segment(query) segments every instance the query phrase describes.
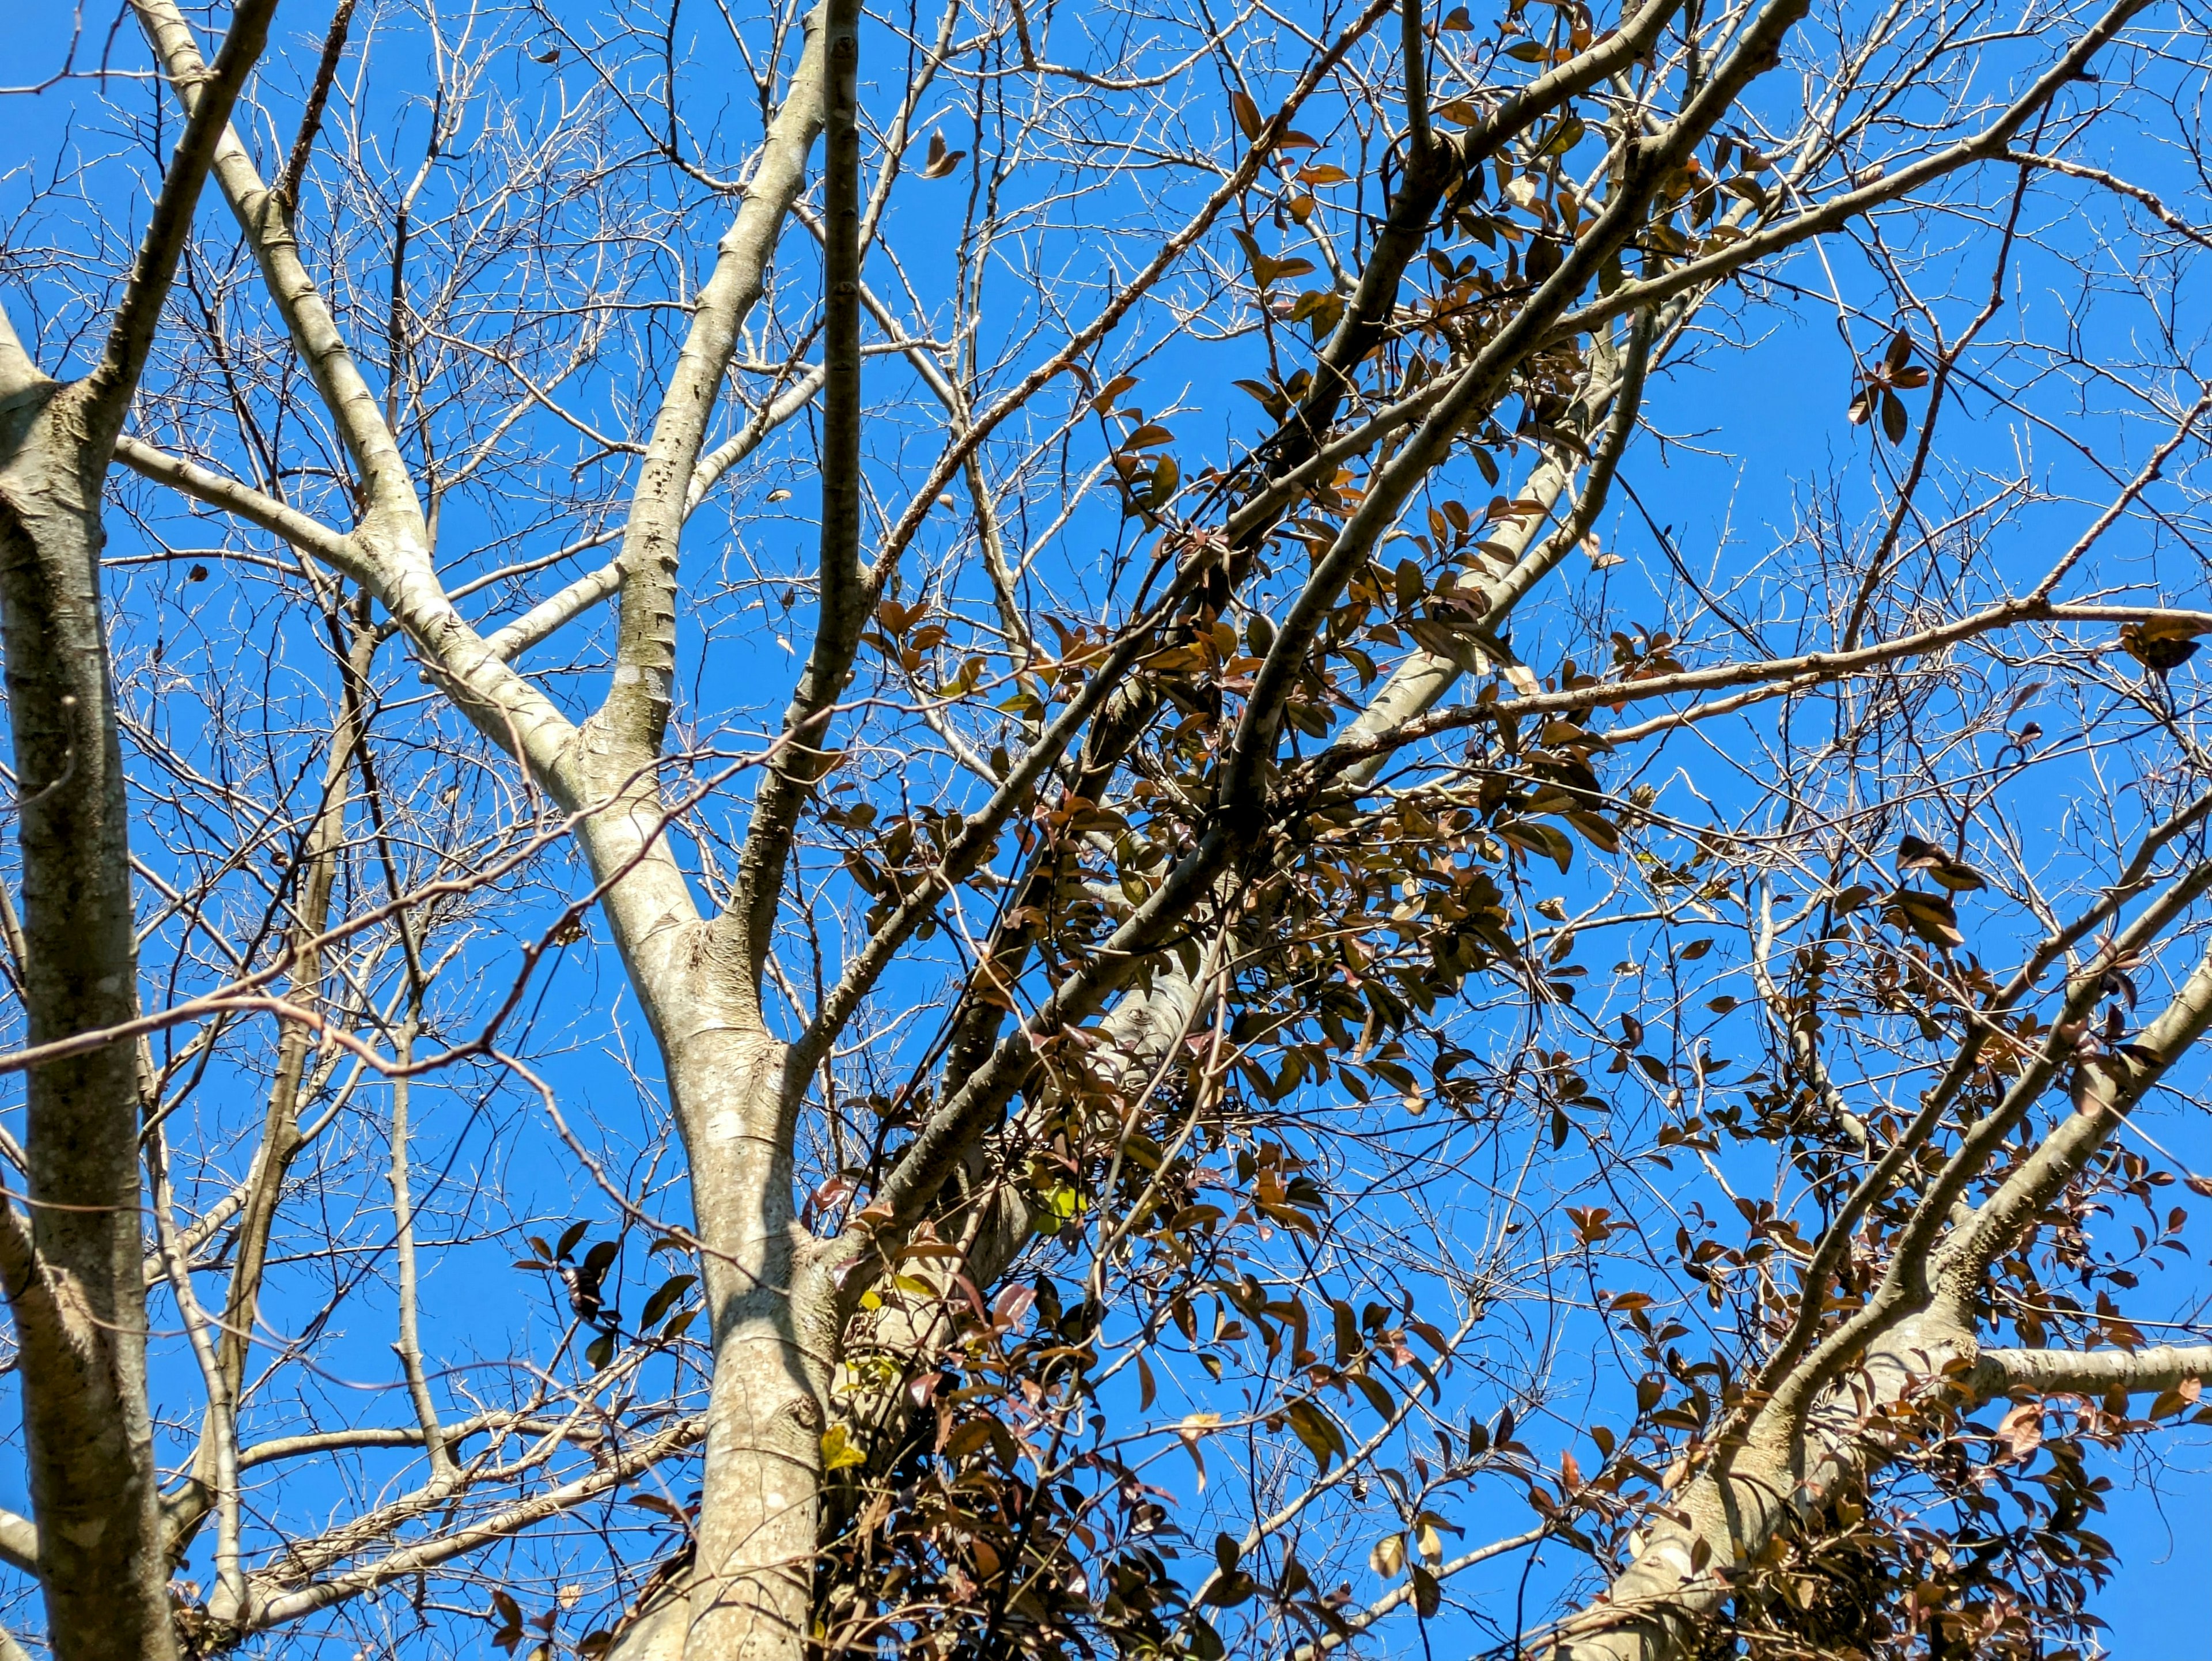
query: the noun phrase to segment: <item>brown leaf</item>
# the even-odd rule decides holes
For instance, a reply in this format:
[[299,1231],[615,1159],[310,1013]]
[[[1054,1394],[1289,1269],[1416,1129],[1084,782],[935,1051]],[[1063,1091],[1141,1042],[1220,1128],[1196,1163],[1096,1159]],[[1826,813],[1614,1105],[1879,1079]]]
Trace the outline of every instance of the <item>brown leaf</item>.
[[927,149],[925,162],[921,171],[925,179],[935,179],[947,177],[957,169],[966,155],[966,151],[949,149],[941,130],[933,132]]
[[1974,868],[1936,846],[1913,834],[1902,837],[1897,851],[1899,871],[1921,871],[1945,889],[1954,892],[1979,891],[1988,887],[1987,879]]
[[1091,408],[1096,412],[1103,415],[1108,412],[1115,400],[1123,393],[1138,385],[1138,378],[1132,374],[1124,374],[1113,377],[1091,401]]
[[1310,261],[1299,258],[1281,258],[1267,255],[1260,247],[1255,239],[1239,228],[1231,233],[1245,252],[1256,286],[1264,289],[1274,282],[1288,277],[1309,274],[1316,269]]
[[1934,944],[1948,948],[1960,946],[1965,942],[1957,925],[1956,912],[1948,901],[1920,890],[1900,887],[1885,899],[1884,920]]
[[2004,1461],[2026,1459],[2033,1454],[2043,1439],[2042,1421],[2044,1409],[2040,1402],[2018,1403],[2009,1409],[1997,1427],[1996,1436],[2008,1450],[2003,1457]]
[[2130,624],[2122,626],[2119,641],[2124,650],[2154,673],[2165,675],[2197,654],[2199,642],[2188,636],[2194,633],[2193,626],[2172,620],[2156,619],[2148,624]]

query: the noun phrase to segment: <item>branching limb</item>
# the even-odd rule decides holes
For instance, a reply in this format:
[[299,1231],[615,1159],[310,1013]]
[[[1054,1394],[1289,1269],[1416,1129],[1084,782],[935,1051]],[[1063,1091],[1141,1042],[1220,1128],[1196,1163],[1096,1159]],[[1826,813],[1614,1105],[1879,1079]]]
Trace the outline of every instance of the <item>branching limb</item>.
[[88,424],[100,442],[119,432],[126,406],[139,382],[209,171],[228,130],[231,112],[265,44],[276,0],[239,0],[214,66],[202,73],[192,89],[187,119],[105,343],[100,362],[86,382]]
[[1947,648],[2002,630],[2034,623],[2166,621],[2173,626],[2212,632],[2212,613],[2166,608],[2062,604],[2022,599],[2000,602],[1960,619],[1847,652],[1816,652],[1557,692],[1532,694],[1486,706],[1443,711],[1404,725],[1391,737],[1342,744],[1307,765],[1309,773],[1334,775],[1382,750],[1505,719],[1554,714],[1664,697],[1796,681],[1810,685],[1840,681],[1914,658],[1932,656]]
[[903,900],[858,952],[790,1053],[794,1076],[803,1077],[811,1071],[915,931],[933,915],[945,895],[979,868],[1013,814],[1029,801],[1040,782],[1123,684],[1161,626],[1172,617],[1209,568],[1205,561],[1187,563],[1166,592],[1147,613],[1128,624],[1112,651],[1093,666],[1082,691],[1040,735],[980,811],[968,818],[963,833],[913,897]]
[[1489,338],[1401,450],[1372,480],[1281,623],[1255,678],[1216,791],[1223,812],[1248,819],[1257,808],[1256,789],[1273,757],[1283,712],[1312,641],[1340,593],[1429,474],[1441,463],[1468,421],[1490,410],[1516,370],[1550,333],[1553,323],[1599,274],[1600,268],[1639,232],[1661,183],[1724,117],[1749,82],[1774,66],[1783,41],[1808,9],[1808,0],[1771,0],[1745,28],[1742,37],[1680,115],[1659,133],[1637,142],[1604,210],[1510,320]]
[[824,411],[823,422],[817,619],[807,662],[783,720],[781,742],[758,791],[740,861],[735,914],[747,987],[757,989],[772,938],[791,842],[805,802],[824,772],[828,722],[849,675],[870,601],[863,586],[860,556],[860,285],[861,278],[860,146],[857,83],[858,18],[837,0],[826,0],[820,27],[826,59],[824,268]]
[[116,441],[115,458],[143,477],[238,517],[268,532],[356,582],[367,583],[375,574],[352,538],[236,479],[169,453],[134,437],[124,435]]
[[2105,170],[2063,158],[2030,152],[2013,152],[2007,159],[2024,166],[2091,182],[2139,204],[2163,226],[2203,247],[2212,249],[2212,234],[2189,223],[2152,192]]
[[1565,342],[1608,320],[1698,288],[1719,283],[1758,260],[1846,225],[1887,203],[1905,198],[1928,184],[1979,161],[2010,158],[2010,141],[2068,85],[2077,81],[2091,60],[2149,5],[2151,0],[2121,0],[2071,45],[2032,88],[1986,128],[1936,154],[1886,174],[1876,181],[1840,192],[1807,211],[1729,243],[1723,250],[1686,261],[1658,276],[1624,283],[1612,294],[1563,316],[1551,338]]
[[236,1402],[209,1333],[212,1323],[198,1300],[191,1283],[188,1262],[180,1249],[165,1155],[158,1132],[149,1153],[153,1185],[152,1201],[160,1250],[169,1284],[210,1400],[202,1450],[212,1458],[212,1500],[217,1514],[217,1542],[215,1554],[218,1601],[228,1617],[234,1617],[246,1607],[246,1590],[240,1559],[241,1537]]
[[1110,334],[1211,228],[1227,208],[1251,188],[1277,138],[1299,108],[1337,68],[1346,53],[1392,9],[1395,0],[1371,0],[1301,74],[1282,108],[1267,122],[1244,156],[1188,220],[1160,244],[1143,266],[1116,290],[1112,300],[1048,357],[976,416],[967,429],[955,435],[884,540],[868,574],[871,595],[880,592],[941,494],[993,432],[1042,388],[1084,361],[1098,342]]
[[[1344,1617],[1349,1636],[1326,1633],[1292,1651],[1289,1661],[1314,1661],[1340,1648],[1385,1617],[1413,1600],[1419,1588],[1410,1574],[1402,1585],[1389,1591],[1358,1612]],[[1442,1581],[1498,1557],[1534,1544],[1547,1535],[1548,1529],[1543,1525],[1516,1535],[1490,1542],[1442,1563],[1428,1572],[1433,1579]]]
[[326,104],[342,60],[357,0],[339,0],[328,28],[297,133],[276,191],[287,215],[297,215],[300,193]]
[[708,423],[748,313],[763,291],[783,221],[804,186],[807,159],[826,119],[828,69],[823,14],[818,7],[804,19],[805,46],[763,144],[737,218],[720,244],[714,271],[699,295],[683,349],[662,399],[632,499],[619,562],[623,574],[616,677],[600,718],[623,745],[657,753],[666,726],[675,662],[675,586],[683,520]]
[[[2212,951],[2208,951],[2174,998],[2133,1042],[2117,1053],[2076,1057],[2073,1111],[2057,1123],[2038,1147],[1976,1210],[1972,1220],[1941,1252],[1938,1272],[1947,1306],[1956,1318],[1970,1316],[1990,1264],[2026,1235],[2070,1178],[2079,1173],[2117,1129],[2127,1114],[2212,1027]],[[2079,989],[2094,998],[2097,989],[2094,979]]]
[[[404,524],[410,519],[419,538],[420,514],[405,464],[376,398],[361,374],[326,304],[305,268],[283,205],[263,183],[246,149],[226,124],[215,148],[213,173],[260,265],[267,290],[284,317],[322,398],[361,473],[372,510]],[[207,73],[193,32],[173,0],[133,0],[140,22],[187,112],[196,108]]]
[[619,563],[611,563],[585,574],[485,638],[486,649],[499,660],[510,661],[619,592],[623,572]]
[[503,1541],[610,1492],[659,1463],[696,1445],[704,1433],[703,1420],[688,1419],[676,1422],[619,1451],[611,1452],[593,1470],[473,1524],[465,1524],[392,1551],[376,1561],[303,1586],[287,1585],[282,1569],[256,1578],[256,1595],[251,1626],[254,1631],[268,1631]]
[[[399,1359],[430,1465],[432,1486],[459,1480],[447,1437],[442,1431],[423,1364],[419,1322],[416,1231],[409,1160],[410,1080],[403,1073],[392,1080],[392,1120],[389,1178],[392,1196],[398,1275],[398,1336],[393,1348]],[[422,1020],[420,982],[410,963],[410,1008],[398,1040],[396,1059],[403,1068],[412,1062],[412,1046]]]
[[2116,1350],[2075,1352],[2050,1349],[1986,1349],[1982,1351],[1968,1379],[1973,1393],[1984,1401],[2008,1395],[2075,1395],[2100,1397],[2114,1391],[2137,1394],[2169,1391],[2186,1382],[2212,1378],[2212,1346],[2160,1346],[2136,1351]]
[[1428,104],[1426,64],[1427,44],[1423,27],[1420,0],[1401,0],[1404,90],[1410,147],[1415,159],[1424,157],[1433,145]]

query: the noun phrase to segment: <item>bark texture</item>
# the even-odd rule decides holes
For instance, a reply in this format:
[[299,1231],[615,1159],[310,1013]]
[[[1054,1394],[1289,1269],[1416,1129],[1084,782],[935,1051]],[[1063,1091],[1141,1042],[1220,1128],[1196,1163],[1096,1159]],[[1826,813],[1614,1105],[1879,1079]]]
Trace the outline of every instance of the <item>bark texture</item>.
[[[138,1096],[136,1047],[125,1042],[32,1070],[26,1092],[30,1214],[25,1232],[11,1230],[4,1274],[21,1342],[25,1439],[50,1628],[58,1654],[72,1658],[164,1657],[173,1652],[145,1376],[145,1313],[137,1159]],[[28,1038],[34,1044],[123,1023],[137,1013],[126,800],[98,584],[104,456],[83,392],[33,381],[14,389],[0,437],[0,617],[19,800]]]
[[[275,0],[240,0],[217,61],[199,86],[93,374],[65,386],[45,374],[0,319],[0,630],[17,788],[27,1037],[32,1046],[118,1026],[137,1013],[136,951],[126,794],[100,586],[102,491],[126,408],[142,372],[207,173],[240,88],[264,46]],[[53,1652],[66,1661],[160,1661],[175,1652],[145,1373],[146,1307],[139,1168],[140,1086],[137,1047],[125,1040],[32,1068],[26,1086],[28,1213],[0,1215],[0,1270],[21,1342],[24,1427],[38,1564]]]

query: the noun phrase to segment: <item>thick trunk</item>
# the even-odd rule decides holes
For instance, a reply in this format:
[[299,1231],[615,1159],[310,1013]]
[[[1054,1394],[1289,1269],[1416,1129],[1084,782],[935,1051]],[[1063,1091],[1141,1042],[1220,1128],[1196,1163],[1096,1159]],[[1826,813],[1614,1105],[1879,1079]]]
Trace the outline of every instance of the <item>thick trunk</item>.
[[820,1305],[804,1284],[804,1241],[793,1211],[790,1116],[785,1103],[784,1046],[758,1033],[705,1032],[683,1044],[676,1074],[683,1122],[699,1129],[690,1150],[700,1232],[707,1253],[702,1276],[714,1322],[714,1368],[709,1401],[703,1492],[688,1614],[686,1661],[764,1661],[800,1654],[807,1628],[821,1475],[821,1440],[833,1337],[811,1314]]
[[[822,1441],[834,1350],[828,1299],[811,1280],[805,1238],[793,1208],[791,1116],[783,1047],[748,1019],[683,1021],[687,999],[663,1001],[663,1042],[676,1112],[687,1141],[714,1348],[701,1508],[690,1571],[620,1635],[617,1661],[796,1661],[806,1642],[822,1482]],[[711,977],[712,964],[699,963],[689,973]]]
[[[140,1117],[136,1050],[128,1042],[33,1069],[27,1079],[26,1141],[31,1204],[27,1231],[13,1231],[1,1269],[17,1323],[29,1482],[40,1536],[40,1567],[54,1653],[68,1661],[137,1661],[173,1655],[144,1371],[145,1312],[137,1147]],[[19,802],[28,1042],[36,1044],[127,1021],[136,1013],[135,956],[125,789],[99,593],[100,496],[108,446],[89,433],[81,391],[21,374],[0,417],[0,621]]]

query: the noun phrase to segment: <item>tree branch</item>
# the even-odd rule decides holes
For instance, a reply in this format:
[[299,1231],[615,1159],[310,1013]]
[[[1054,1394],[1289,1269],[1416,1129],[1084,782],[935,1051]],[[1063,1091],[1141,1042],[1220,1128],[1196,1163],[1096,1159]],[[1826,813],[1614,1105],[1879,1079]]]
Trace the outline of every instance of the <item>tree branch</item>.
[[[421,538],[420,514],[404,459],[326,305],[304,267],[283,206],[264,185],[245,147],[227,124],[216,144],[212,172],[260,266],[267,290],[282,313],[344,443],[360,470],[373,509],[404,522],[411,516],[413,534]],[[196,106],[205,70],[192,30],[173,0],[133,0],[143,28],[188,113]]]
[[2134,1394],[2167,1391],[2187,1381],[2212,1378],[2212,1346],[2160,1346],[2138,1351],[1982,1350],[1969,1378],[1972,1390],[1983,1401],[2013,1394],[2104,1396],[2117,1390]]
[[1922,186],[1977,161],[2008,157],[2010,140],[2067,85],[2078,80],[2091,58],[2151,3],[2151,0],[2120,0],[2036,82],[2031,90],[1981,132],[1865,186],[1840,193],[1803,214],[1729,243],[1723,251],[1692,259],[1659,276],[1622,284],[1614,293],[1562,316],[1550,339],[1567,341],[1626,313],[1644,308],[1686,290],[1724,280],[1755,260],[1835,229],[1883,204],[1903,198]]
[[300,193],[323,115],[343,56],[357,0],[339,0],[326,33],[316,72],[289,158],[276,190],[287,214],[296,216]]
[[1937,1273],[1954,1318],[1971,1313],[1988,1266],[2021,1238],[2072,1177],[2080,1171],[2132,1110],[2212,1025],[2212,948],[2209,948],[2189,978],[2164,1010],[2120,1053],[2076,1056],[2075,1066],[2074,1111],[2060,1120],[2032,1153],[1976,1209],[1972,1220],[1942,1250]]
[[860,564],[860,167],[857,82],[858,14],[848,0],[824,0],[820,27],[826,61],[823,258],[824,413],[823,418],[817,616],[808,660],[783,719],[781,742],[767,766],[739,861],[738,892],[733,908],[748,986],[757,989],[772,938],[791,842],[805,801],[827,770],[826,742],[834,706],[850,674],[868,604]]
[[611,1453],[589,1473],[477,1522],[394,1550],[374,1563],[301,1587],[287,1587],[282,1567],[256,1578],[256,1595],[248,1628],[264,1632],[491,1545],[565,1512],[629,1481],[658,1463],[696,1445],[704,1434],[704,1421],[696,1418],[682,1421],[618,1453]]
[[38,1571],[39,1544],[37,1526],[29,1519],[10,1511],[0,1510],[0,1561],[26,1573],[35,1575]]
[[376,574],[353,538],[234,478],[161,450],[127,434],[116,440],[115,458],[135,472],[257,526],[355,581],[367,585]]
[[87,381],[88,424],[100,441],[119,431],[126,406],[139,381],[204,183],[238,96],[264,46],[276,0],[238,0],[213,69],[201,73],[189,99],[190,112],[105,343],[101,361]]
[[662,399],[635,490],[618,562],[623,574],[615,678],[600,717],[622,743],[657,754],[668,718],[676,653],[674,595],[683,520],[708,417],[718,397],[744,319],[761,294],[788,208],[804,188],[807,158],[824,122],[827,90],[823,10],[819,4],[804,19],[805,44],[780,108],[768,131],[741,209],[719,246],[715,271],[700,293],[681,354]]

